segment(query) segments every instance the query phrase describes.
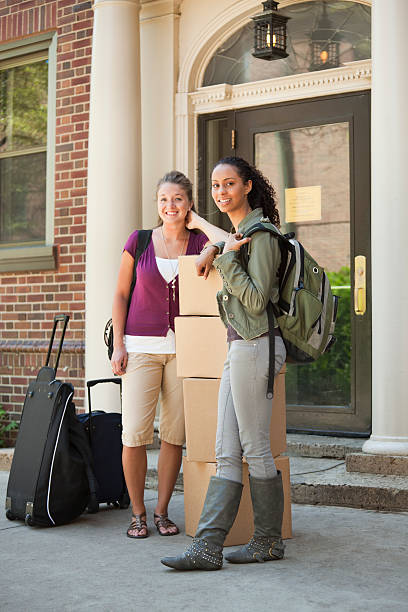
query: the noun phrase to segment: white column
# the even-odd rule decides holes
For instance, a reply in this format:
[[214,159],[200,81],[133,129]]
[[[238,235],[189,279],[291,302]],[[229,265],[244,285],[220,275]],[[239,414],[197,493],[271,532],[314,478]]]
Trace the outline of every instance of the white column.
[[[197,150],[198,144],[196,135],[197,129],[197,123],[187,91],[176,95],[176,114],[175,118],[176,130],[176,161],[177,169],[183,172],[196,184],[197,178],[194,169],[197,165]],[[197,192],[197,185],[195,184],[195,192]]]
[[156,224],[158,219],[155,193],[158,180],[167,172],[176,169],[175,156],[175,98],[178,69],[178,33],[180,0],[156,0],[143,3],[140,18],[141,50],[142,130],[142,143],[143,225],[146,229]]
[[408,155],[408,114],[406,108],[408,97],[408,74],[406,63],[408,4],[407,0],[374,0],[372,14],[372,251],[372,340],[373,351],[372,358],[373,396],[372,401],[373,421],[372,436],[363,446],[364,452],[376,454],[399,455],[408,455],[408,288],[407,275],[408,253],[408,207],[407,203],[408,185],[408,174],[406,166]]
[[[126,239],[133,229],[141,226],[141,175],[139,17],[140,0],[94,0],[94,15],[90,107],[88,188],[87,221],[86,270],[86,334],[85,367],[86,379],[113,376],[103,338],[104,325],[111,315],[113,295],[116,284],[122,249]],[[100,385],[92,392],[94,409],[117,410],[118,388],[111,385]]]

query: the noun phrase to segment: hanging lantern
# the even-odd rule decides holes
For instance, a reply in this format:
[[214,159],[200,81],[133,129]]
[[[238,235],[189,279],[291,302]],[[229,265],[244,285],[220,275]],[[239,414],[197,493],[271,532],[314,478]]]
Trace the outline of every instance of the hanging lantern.
[[254,25],[254,50],[252,54],[254,57],[270,61],[287,57],[286,46],[287,36],[286,25],[289,18],[278,12],[277,7],[279,3],[273,0],[268,0],[263,2],[263,12],[253,17]]
[[340,34],[332,26],[327,14],[326,4],[324,1],[322,13],[316,28],[312,33],[311,39],[312,53],[312,61],[309,70],[311,71],[322,70],[331,68],[335,68],[339,66],[339,50],[341,38]]

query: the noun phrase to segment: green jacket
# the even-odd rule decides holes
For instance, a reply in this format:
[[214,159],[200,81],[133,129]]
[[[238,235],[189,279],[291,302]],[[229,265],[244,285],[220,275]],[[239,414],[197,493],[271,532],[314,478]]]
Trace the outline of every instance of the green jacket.
[[[269,300],[276,304],[279,297],[278,272],[281,260],[281,256],[278,241],[267,232],[260,231],[253,234],[248,247],[249,258],[246,263],[245,246],[238,251],[230,251],[216,258],[213,265],[217,269],[223,280],[223,289],[217,293],[217,299],[220,316],[225,326],[231,325],[243,339],[250,340],[263,334],[268,331],[268,320],[266,309]],[[238,232],[244,234],[252,226],[263,218],[262,208],[256,208],[249,213],[238,226]]]

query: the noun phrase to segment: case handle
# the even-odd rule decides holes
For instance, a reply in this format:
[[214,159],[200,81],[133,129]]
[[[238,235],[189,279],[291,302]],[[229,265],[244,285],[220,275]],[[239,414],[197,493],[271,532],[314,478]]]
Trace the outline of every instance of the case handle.
[[54,323],[51,337],[50,341],[45,365],[48,366],[50,358],[57,326],[60,321],[64,323],[59,345],[57,356],[54,368],[56,374],[58,367],[60,357],[63,343],[66,329],[70,316],[63,314],[59,314],[54,317]]
[[[91,418],[91,395],[90,391],[91,387],[92,387],[100,383],[112,383],[119,384],[120,386],[120,397],[122,400],[122,380],[119,376],[115,378],[94,379],[87,381],[88,397],[88,409],[90,420]],[[91,423],[90,426],[91,428]]]

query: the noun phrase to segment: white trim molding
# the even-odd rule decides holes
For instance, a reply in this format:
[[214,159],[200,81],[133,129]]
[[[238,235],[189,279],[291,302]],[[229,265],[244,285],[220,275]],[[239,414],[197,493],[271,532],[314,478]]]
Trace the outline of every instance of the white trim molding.
[[181,0],[142,0],[141,5],[140,22],[145,22],[173,15],[180,16],[180,8]]
[[199,114],[229,110],[307,98],[311,98],[354,91],[366,90],[371,88],[371,60],[363,60],[349,63],[344,66],[337,68],[323,71],[300,74],[232,86],[227,84],[217,85],[199,88],[196,92],[188,94],[194,114]]

